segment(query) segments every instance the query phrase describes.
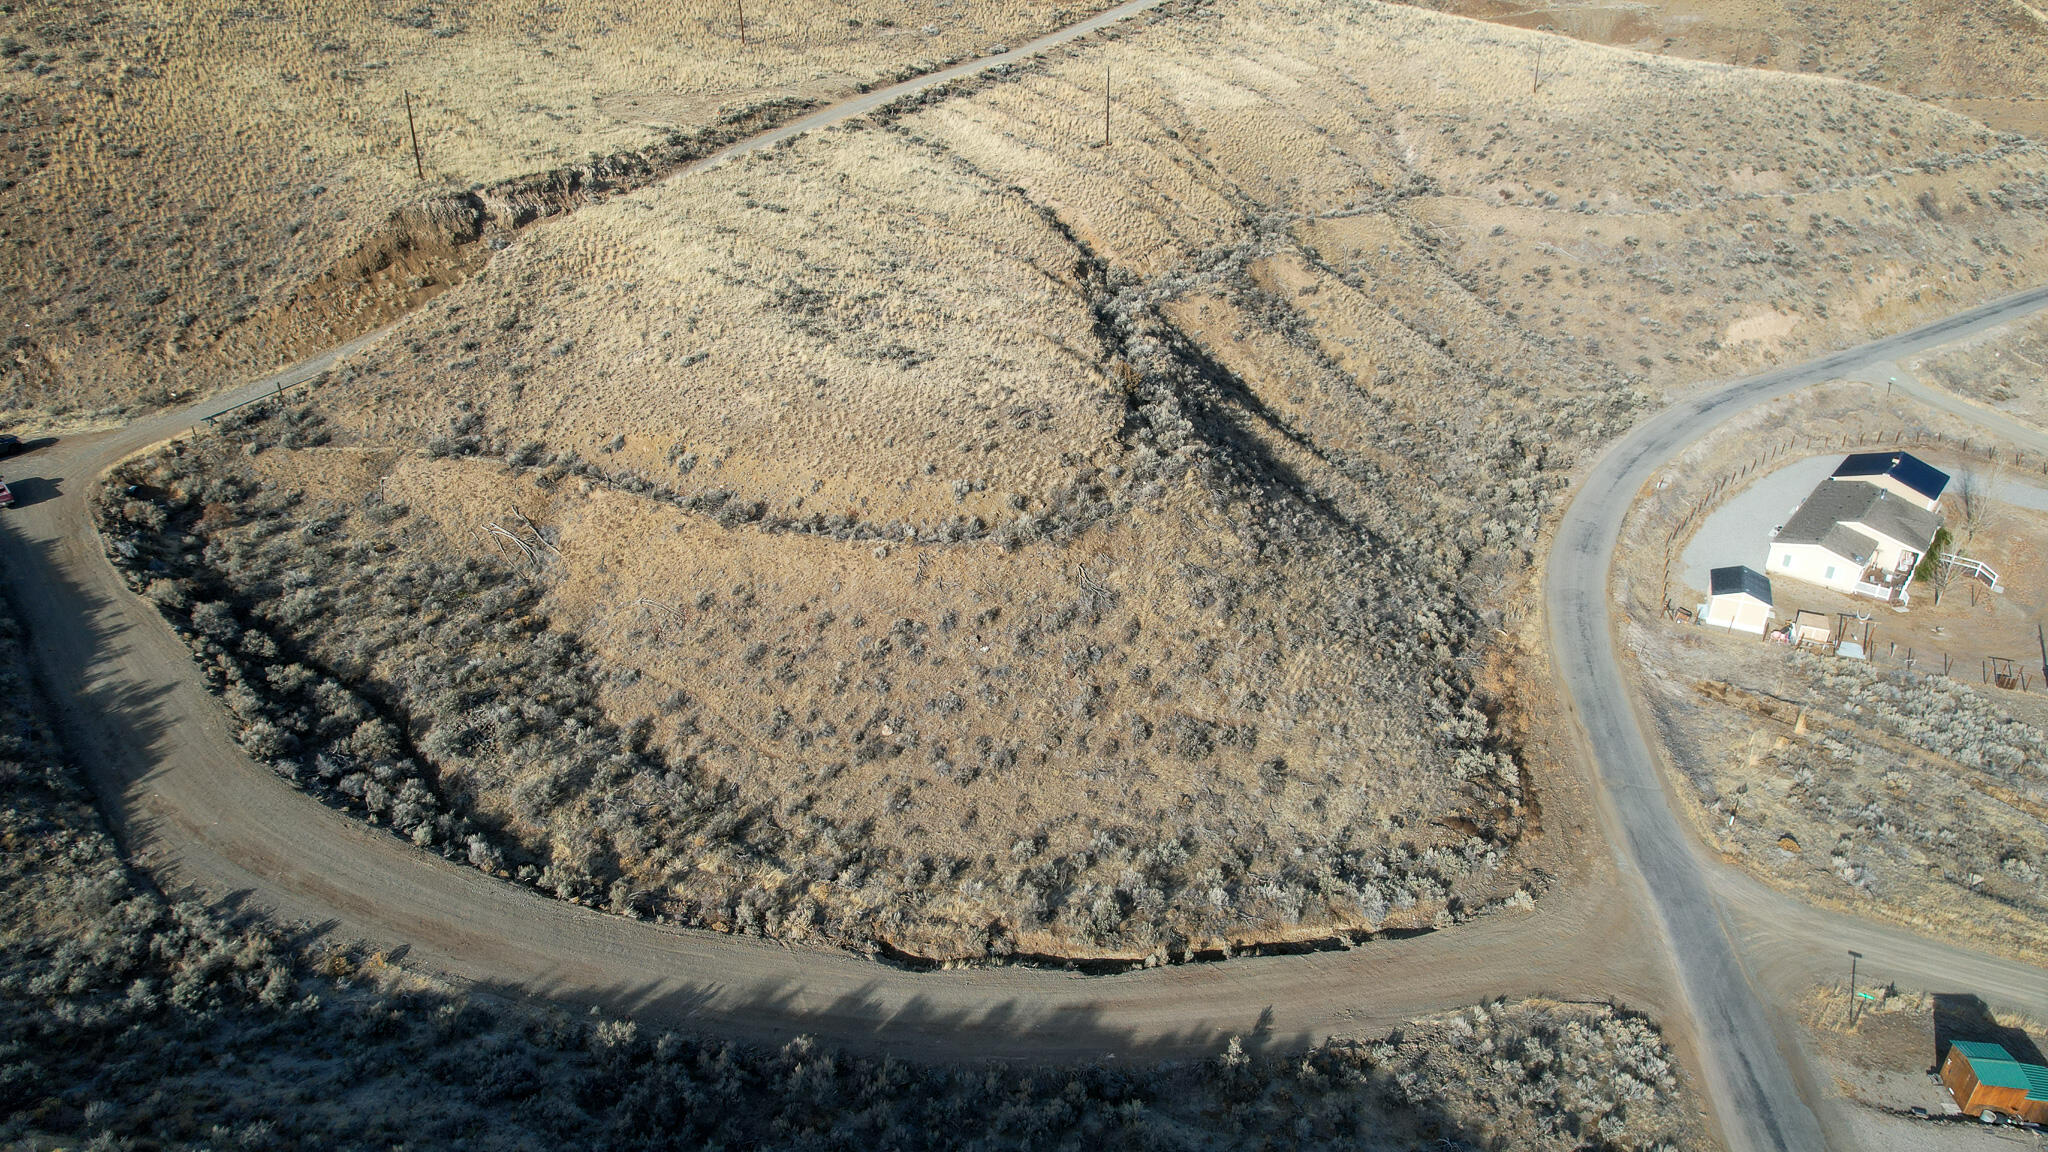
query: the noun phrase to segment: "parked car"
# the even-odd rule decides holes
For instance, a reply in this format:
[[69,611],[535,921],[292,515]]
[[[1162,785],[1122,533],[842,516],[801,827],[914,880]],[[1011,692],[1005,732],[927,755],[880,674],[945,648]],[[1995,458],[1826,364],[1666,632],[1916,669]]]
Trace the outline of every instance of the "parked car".
[[24,442],[17,436],[9,434],[0,434],[0,457],[12,456],[24,450],[25,446]]
[[0,507],[12,507],[15,503],[15,497],[10,488],[6,485],[4,481],[0,481]]

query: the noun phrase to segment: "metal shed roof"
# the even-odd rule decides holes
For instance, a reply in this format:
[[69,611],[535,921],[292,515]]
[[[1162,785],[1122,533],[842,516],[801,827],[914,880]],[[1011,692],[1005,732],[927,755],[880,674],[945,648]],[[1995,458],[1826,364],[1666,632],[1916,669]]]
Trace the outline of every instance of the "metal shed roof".
[[1738,594],[1746,594],[1766,605],[1773,604],[1771,584],[1766,576],[1745,566],[1729,566],[1712,569],[1710,573],[1710,594],[1714,596]]
[[1880,476],[1890,476],[1908,488],[1932,500],[1940,497],[1950,479],[1948,474],[1903,451],[1857,453],[1847,456],[1831,476],[1835,479],[1856,479]]
[[2023,1089],[2028,1099],[2048,1101],[2048,1067],[2022,1063],[2014,1059],[2004,1047],[1993,1043],[1957,1041],[1950,1046],[1968,1059],[1972,1072],[1980,1083],[1995,1087]]

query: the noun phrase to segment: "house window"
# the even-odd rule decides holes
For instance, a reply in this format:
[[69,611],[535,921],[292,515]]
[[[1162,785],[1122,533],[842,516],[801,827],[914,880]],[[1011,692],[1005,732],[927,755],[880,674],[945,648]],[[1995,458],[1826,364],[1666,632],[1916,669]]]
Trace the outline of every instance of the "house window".
[[1836,569],[1831,565],[1825,568],[1824,575],[1824,580],[1831,580],[1834,578]]
[[1781,566],[1788,568],[1792,567],[1793,563],[1793,556],[1790,554],[1784,554],[1781,559]]

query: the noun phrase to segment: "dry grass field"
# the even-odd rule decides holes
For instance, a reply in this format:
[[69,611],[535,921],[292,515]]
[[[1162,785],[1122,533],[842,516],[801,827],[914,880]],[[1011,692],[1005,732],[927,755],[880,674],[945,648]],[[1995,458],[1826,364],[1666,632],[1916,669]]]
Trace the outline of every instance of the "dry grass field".
[[[864,0],[746,2],[747,43],[740,43],[737,3],[624,0],[606,5],[383,1],[245,5],[218,0],[58,2],[0,6],[0,340],[0,407],[23,414],[153,401],[308,349],[302,317],[287,314],[295,292],[335,267],[373,289],[325,306],[321,331],[365,331],[467,272],[477,254],[449,251],[450,231],[416,218],[392,234],[392,214],[457,194],[561,169],[591,169],[600,157],[647,154],[753,109],[822,100],[1066,24],[1091,8],[997,0],[934,3]],[[423,146],[426,180],[416,178],[404,99],[409,92]]]
[[[594,205],[522,237],[324,385],[317,414],[268,421],[126,474],[148,498],[107,500],[105,525],[147,588],[152,564],[190,585],[162,592],[267,755],[385,819],[397,819],[421,841],[579,898],[686,921],[950,960],[1012,953],[1154,961],[1211,949],[1439,924],[1539,889],[1556,858],[1530,849],[1549,765],[1518,757],[1540,642],[1525,611],[1544,511],[1581,453],[1623,429],[1649,395],[1908,324],[2038,279],[2048,260],[2048,154],[1921,103],[1834,81],[1656,59],[1392,6],[1283,8],[1245,0],[1186,11],[956,94]],[[359,694],[403,739],[357,747],[309,711],[296,662]],[[1539,39],[1553,55],[1533,96],[1516,70]],[[1099,143],[1103,69],[1113,84],[1112,144]]]
[[[1954,583],[1937,607],[1932,589],[1916,583],[1911,610],[1901,615],[1784,578],[1772,581],[1780,620],[1799,610],[1870,615],[1870,661],[1794,652],[1759,638],[1669,619],[1659,612],[1665,595],[1690,607],[1697,589],[1659,586],[1664,537],[1714,482],[1793,430],[1874,445],[1885,436],[1985,437],[1982,430],[1869,385],[1841,383],[1752,410],[1689,449],[1660,476],[1625,528],[1617,580],[1628,613],[1623,649],[1635,658],[1645,702],[1677,773],[1692,784],[1690,813],[1703,838],[1755,875],[1801,898],[1961,939],[2037,962],[2048,957],[2048,907],[2039,877],[2048,862],[2048,698],[2037,675],[2026,693],[1983,684],[1983,658],[2003,655],[2038,673],[2035,626],[2048,612],[2040,542],[2048,538],[2048,513],[1986,498],[1974,528],[1963,514],[1966,483],[1954,482],[1943,501],[1958,548],[2001,564],[2007,586],[2001,595]],[[1979,483],[2002,471],[1979,456],[1939,447],[1922,451],[1936,466]]]
[[[1574,0],[1531,7],[1498,0],[1421,0],[1425,7],[1662,55],[1750,67],[1825,75],[1880,87],[1944,105],[2000,130],[2048,137],[2048,12],[2022,0],[1952,0],[1908,5],[1869,0],[1812,4],[1765,0],[1647,0],[1626,3]],[[1532,58],[1523,73],[1533,81],[1537,64]]]

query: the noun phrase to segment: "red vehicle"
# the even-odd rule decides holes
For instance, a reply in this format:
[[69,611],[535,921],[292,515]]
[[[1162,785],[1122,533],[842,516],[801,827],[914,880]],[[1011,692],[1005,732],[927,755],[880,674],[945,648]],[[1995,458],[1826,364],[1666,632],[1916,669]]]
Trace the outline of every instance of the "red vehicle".
[[12,507],[15,503],[15,496],[4,482],[0,480],[0,507]]

